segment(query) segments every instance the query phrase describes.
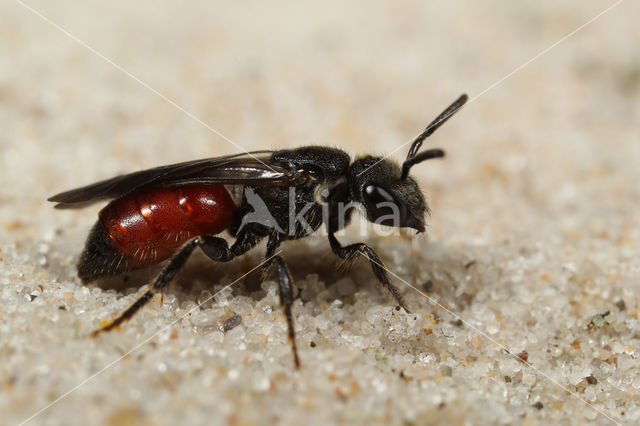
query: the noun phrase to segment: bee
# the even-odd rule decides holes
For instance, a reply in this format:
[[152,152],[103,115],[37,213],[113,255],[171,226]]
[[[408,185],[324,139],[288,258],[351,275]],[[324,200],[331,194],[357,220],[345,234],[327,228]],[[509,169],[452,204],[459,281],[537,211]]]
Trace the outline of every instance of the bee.
[[[430,149],[419,152],[424,141],[464,105],[468,98],[464,93],[447,108],[413,141],[405,161],[400,166],[390,159],[369,155],[353,159],[343,150],[322,146],[311,146],[271,151],[260,151],[190,161],[129,173],[49,197],[59,209],[79,208],[100,200],[111,200],[98,214],[98,220],[91,230],[77,265],[78,276],[85,283],[104,277],[117,275],[168,261],[147,291],[110,323],[95,331],[93,335],[110,330],[129,319],[157,293],[163,290],[182,269],[195,248],[199,248],[213,261],[226,262],[245,253],[266,239],[266,270],[275,270],[278,278],[280,302],[284,309],[295,367],[300,368],[292,311],[294,281],[283,259],[275,252],[282,242],[307,237],[325,225],[332,252],[344,260],[353,260],[361,254],[367,257],[377,279],[392,295],[399,307],[408,312],[407,304],[391,280],[379,256],[365,243],[342,245],[335,234],[349,223],[354,211],[359,210],[369,222],[424,231],[428,206],[416,181],[409,176],[410,169],[418,163],[445,155],[441,149]],[[225,231],[235,239],[230,243],[218,235]]]

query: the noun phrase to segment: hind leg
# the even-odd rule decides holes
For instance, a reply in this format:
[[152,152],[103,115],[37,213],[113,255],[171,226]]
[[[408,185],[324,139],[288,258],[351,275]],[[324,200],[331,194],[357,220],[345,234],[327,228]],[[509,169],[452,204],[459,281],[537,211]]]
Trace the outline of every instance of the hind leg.
[[220,261],[229,261],[234,257],[243,254],[257,244],[263,238],[259,235],[250,233],[242,233],[229,249],[227,241],[221,238],[206,235],[197,237],[186,243],[162,270],[155,280],[151,288],[141,296],[128,308],[113,321],[97,330],[92,333],[94,337],[101,332],[110,330],[133,317],[156,293],[162,291],[176,276],[183,268],[190,256],[198,246],[213,260]]
[[180,250],[162,270],[154,282],[151,288],[141,296],[128,308],[114,320],[110,323],[93,332],[91,337],[94,337],[101,332],[110,330],[118,326],[123,322],[128,320],[152,298],[154,294],[163,289],[171,282],[184,266],[186,262],[196,247],[202,243],[200,237],[196,237],[183,246]]

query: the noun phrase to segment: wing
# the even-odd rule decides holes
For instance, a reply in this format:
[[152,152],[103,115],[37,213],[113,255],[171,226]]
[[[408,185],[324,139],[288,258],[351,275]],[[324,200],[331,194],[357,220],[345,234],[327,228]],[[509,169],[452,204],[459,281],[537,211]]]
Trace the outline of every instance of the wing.
[[79,208],[100,200],[118,198],[133,191],[161,187],[171,187],[198,184],[265,185],[293,185],[300,177],[289,164],[271,161],[272,151],[255,151],[255,152],[219,157],[196,160],[153,168],[118,176],[89,185],[52,196],[47,200],[58,203],[55,207],[60,209]]

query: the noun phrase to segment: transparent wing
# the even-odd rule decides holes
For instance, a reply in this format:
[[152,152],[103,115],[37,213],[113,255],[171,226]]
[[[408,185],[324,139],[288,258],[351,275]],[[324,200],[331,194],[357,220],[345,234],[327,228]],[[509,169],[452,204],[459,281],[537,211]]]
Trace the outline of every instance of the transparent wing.
[[259,185],[293,185],[296,178],[296,172],[287,163],[275,162],[271,160],[272,151],[255,151],[255,152],[189,161],[135,172],[118,176],[52,196],[47,200],[58,203],[55,207],[61,209],[78,208],[100,200],[117,198],[134,191],[160,187],[171,187],[198,184]]

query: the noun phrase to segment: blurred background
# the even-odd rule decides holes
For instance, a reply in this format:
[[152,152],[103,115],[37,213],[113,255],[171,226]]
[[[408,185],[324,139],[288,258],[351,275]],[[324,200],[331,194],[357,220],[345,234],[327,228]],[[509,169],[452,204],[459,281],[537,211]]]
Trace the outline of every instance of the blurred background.
[[[472,203],[477,211],[507,191],[523,199],[522,210],[490,213],[521,220],[532,210],[551,208],[545,204],[555,197],[576,202],[576,182],[593,179],[592,193],[584,199],[601,209],[626,197],[638,197],[637,186],[632,194],[624,193],[625,182],[638,181],[637,167],[623,167],[640,156],[637,127],[640,60],[634,45],[639,31],[632,18],[638,5],[625,1],[526,66],[518,68],[606,9],[602,1],[536,3],[411,1],[354,3],[283,3],[163,2],[85,2],[81,3],[8,2],[3,6],[0,81],[2,171],[1,208],[5,215],[36,205],[49,216],[48,206],[39,202],[52,193],[124,172],[173,162],[251,150],[323,144],[341,147],[351,153],[392,153],[398,161],[406,155],[406,143],[460,93],[468,93],[473,101],[428,143],[448,150],[446,161],[428,163],[414,170],[446,213],[434,215],[434,232],[455,233],[472,220],[465,206]],[[483,236],[494,239],[496,229],[489,229]],[[448,229],[445,216],[455,221]]]
[[[413,168],[433,207],[427,241],[451,247],[483,247],[488,259],[506,263],[522,255],[522,246],[543,250],[545,258],[598,266],[596,270],[623,277],[616,293],[598,293],[608,301],[620,294],[630,311],[636,306],[640,228],[640,132],[638,125],[640,102],[639,2],[631,1],[544,1],[534,2],[474,1],[260,2],[161,1],[3,1],[0,22],[0,268],[9,271],[5,282],[16,282],[23,272],[40,273],[43,266],[32,260],[50,250],[63,258],[51,273],[73,281],[73,263],[100,206],[69,212],[56,212],[45,200],[49,195],[114,175],[168,163],[253,150],[320,144],[340,147],[353,155],[393,153],[392,158],[402,160],[414,135],[463,92],[472,100],[428,141],[427,146],[445,148],[448,157]],[[580,319],[602,307],[597,304],[578,313]],[[402,265],[403,255],[392,261]]]

